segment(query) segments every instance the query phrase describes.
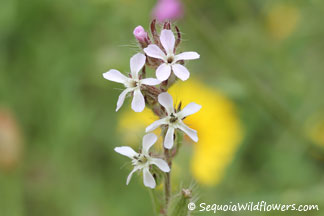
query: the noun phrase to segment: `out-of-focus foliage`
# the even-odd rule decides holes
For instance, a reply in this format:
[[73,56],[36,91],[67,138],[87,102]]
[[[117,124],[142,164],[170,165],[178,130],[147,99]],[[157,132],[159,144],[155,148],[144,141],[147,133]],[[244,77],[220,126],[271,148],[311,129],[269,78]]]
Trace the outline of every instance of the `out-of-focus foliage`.
[[[125,159],[112,151],[115,146],[125,145],[124,137],[128,136],[126,129],[123,135],[116,129],[120,115],[114,112],[120,86],[102,78],[102,73],[113,67],[125,72],[129,70],[129,59],[138,49],[132,34],[133,28],[140,24],[148,29],[151,11],[156,1],[150,0],[89,0],[63,1],[33,0],[29,1],[3,0],[0,4],[0,126],[0,157],[4,152],[4,137],[12,136],[5,147],[18,156],[13,166],[0,165],[0,216],[54,216],[152,215],[151,202],[147,190],[142,184],[142,179],[135,176],[129,186],[125,185],[127,174],[131,168]],[[201,54],[200,60],[191,62],[188,66],[192,74],[208,86],[218,90],[235,105],[238,118],[244,129],[244,138],[235,150],[236,154],[230,157],[221,182],[212,187],[199,185],[200,201],[210,203],[244,202],[265,200],[269,203],[319,204],[323,209],[324,197],[323,167],[324,155],[322,137],[324,77],[324,27],[322,23],[324,4],[322,0],[301,1],[277,0],[220,1],[200,0],[184,0],[185,16],[177,24],[183,33],[182,50],[195,50]],[[173,181],[186,184],[192,181],[188,168],[195,150],[191,145],[184,145],[176,161]],[[291,212],[272,212],[265,215],[291,215]],[[125,104],[119,112],[129,112],[129,104]],[[311,211],[306,215],[321,215],[321,212]],[[141,136],[131,138],[141,142]]]

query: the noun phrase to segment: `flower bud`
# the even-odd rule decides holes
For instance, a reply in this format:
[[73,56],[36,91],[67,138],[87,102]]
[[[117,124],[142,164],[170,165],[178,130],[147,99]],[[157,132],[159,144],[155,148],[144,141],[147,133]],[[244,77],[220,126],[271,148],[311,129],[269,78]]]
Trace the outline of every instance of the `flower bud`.
[[182,189],[182,191],[181,191],[183,196],[185,197],[183,198],[192,198],[192,191],[189,189]]
[[139,41],[145,41],[145,40],[147,36],[147,32],[145,32],[145,29],[141,26],[137,26],[134,30],[133,35],[134,33],[135,38]]
[[178,0],[159,0],[156,6],[153,10],[153,15],[159,22],[163,22],[169,20],[176,20],[182,17],[183,13],[183,7],[180,1]]
[[192,200],[192,190],[188,189],[182,189],[180,194],[177,195],[172,199],[169,211],[170,215],[169,213],[170,216],[189,215],[190,213],[188,210],[188,205]]
[[142,26],[138,26],[134,29],[133,33],[136,39],[140,44],[142,48],[144,48],[148,46],[150,42],[148,41],[150,41],[148,37],[148,34]]

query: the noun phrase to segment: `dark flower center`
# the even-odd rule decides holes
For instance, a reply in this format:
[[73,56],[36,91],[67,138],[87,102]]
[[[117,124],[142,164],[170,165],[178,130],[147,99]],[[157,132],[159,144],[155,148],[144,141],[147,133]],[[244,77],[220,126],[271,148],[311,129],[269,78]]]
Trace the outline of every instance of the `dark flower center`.
[[137,87],[138,83],[136,81],[132,81],[130,84],[130,87]]
[[145,155],[139,154],[138,156],[134,156],[134,159],[136,159],[139,165],[140,164],[145,164],[147,161],[147,159]]
[[179,119],[175,116],[174,116],[173,112],[170,116],[171,118],[170,117],[170,122],[173,123],[177,121]]
[[167,61],[169,64],[173,62],[174,60],[175,59],[171,56],[167,58]]

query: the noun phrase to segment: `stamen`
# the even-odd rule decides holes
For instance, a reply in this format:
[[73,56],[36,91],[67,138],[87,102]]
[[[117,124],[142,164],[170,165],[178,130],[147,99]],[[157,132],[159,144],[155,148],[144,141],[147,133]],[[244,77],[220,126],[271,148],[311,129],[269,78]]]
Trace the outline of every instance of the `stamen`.
[[137,87],[138,86],[138,82],[137,82],[133,80],[132,80],[130,84],[130,87]]
[[134,156],[135,160],[136,159],[138,164],[145,164],[147,161],[147,159],[145,155],[140,155],[139,153],[138,157]]
[[173,112],[170,116],[171,118],[170,117],[170,122],[173,123],[177,121],[179,119],[175,116],[174,116]]

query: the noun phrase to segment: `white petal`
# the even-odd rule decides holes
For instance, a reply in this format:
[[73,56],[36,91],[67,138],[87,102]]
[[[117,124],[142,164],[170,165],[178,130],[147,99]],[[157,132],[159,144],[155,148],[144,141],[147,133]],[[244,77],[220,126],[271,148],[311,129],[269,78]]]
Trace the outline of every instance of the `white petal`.
[[194,130],[190,128],[182,122],[179,122],[178,128],[188,135],[193,141],[198,142],[198,140],[197,131]]
[[133,159],[134,156],[138,154],[139,153],[136,153],[131,147],[125,146],[121,146],[123,147],[115,147],[114,151],[115,150],[118,153],[128,157],[132,159]]
[[190,74],[186,67],[182,66],[184,65],[178,64],[174,64],[173,66],[172,64],[172,69],[174,73],[177,77],[183,81],[187,80],[189,78]]
[[117,103],[116,112],[120,109],[124,102],[125,98],[127,94],[127,93],[131,91],[132,90],[128,88],[124,90],[119,96]]
[[179,112],[178,111],[177,116],[181,119],[185,117],[193,114],[199,111],[200,110],[202,106],[192,102],[193,103],[190,103],[186,106]]
[[143,144],[142,142],[143,147],[142,151],[147,154],[152,145],[157,141],[157,136],[155,134],[151,133],[147,134],[143,137]]
[[164,147],[168,149],[171,149],[173,147],[174,141],[174,128],[169,126],[169,127],[164,140]]
[[160,59],[165,60],[166,56],[162,50],[156,45],[154,44],[150,44],[148,47],[144,48],[144,52],[149,56],[151,57]]
[[139,53],[135,54],[132,58],[131,56],[130,62],[130,66],[132,77],[136,79],[138,78],[138,73],[143,67],[145,63],[146,59],[145,55],[141,53]]
[[181,53],[175,56],[175,61],[182,60],[191,60],[200,58],[200,55],[196,52],[184,52],[182,53]]
[[175,38],[172,31],[170,30],[165,30],[165,29],[161,31],[160,39],[161,43],[165,50],[168,54],[173,54],[174,47],[175,43]]
[[163,81],[168,79],[171,73],[171,69],[170,65],[163,63],[157,68],[156,73],[156,78],[157,76],[158,80]]
[[151,158],[151,164],[153,164],[157,166],[158,168],[164,172],[170,172],[170,169],[167,163],[167,162],[164,161],[164,160],[157,158]]
[[135,167],[130,173],[127,178],[126,185],[128,185],[130,181],[133,174],[134,173],[138,170],[140,169],[137,167]]
[[141,92],[140,89],[136,89],[134,92],[133,98],[131,106],[134,111],[137,112],[142,112],[144,110],[145,106],[145,102],[144,97]]
[[158,100],[161,105],[165,108],[168,113],[169,114],[173,113],[174,110],[173,105],[173,101],[172,97],[169,93],[165,92],[162,93],[158,95]]
[[149,171],[149,168],[147,167],[146,166],[143,170],[143,176],[144,184],[146,187],[155,188],[156,184],[155,180],[152,175]]
[[159,126],[167,123],[167,121],[164,117],[163,119],[160,119],[154,122],[146,128],[146,132],[150,132],[154,130],[159,127]]
[[103,77],[108,80],[120,83],[124,83],[127,82],[128,78],[117,70],[113,69],[109,70],[108,72],[104,73],[103,72]]
[[147,79],[142,79],[141,82],[141,84],[150,85],[151,86],[158,85],[162,82],[160,80],[152,78],[145,78]]

